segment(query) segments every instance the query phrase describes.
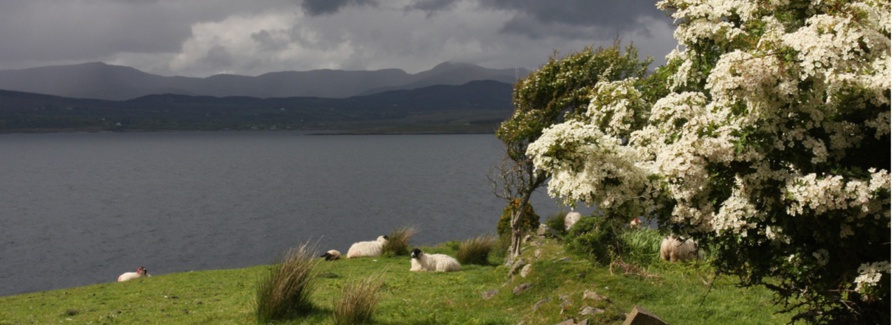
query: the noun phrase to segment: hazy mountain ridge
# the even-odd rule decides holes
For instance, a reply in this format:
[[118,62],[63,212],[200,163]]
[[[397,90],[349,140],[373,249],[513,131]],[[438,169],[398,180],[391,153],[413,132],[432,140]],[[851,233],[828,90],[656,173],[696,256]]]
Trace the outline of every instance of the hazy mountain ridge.
[[489,69],[470,64],[444,63],[424,72],[410,74],[398,69],[389,69],[368,71],[323,70],[271,72],[254,77],[235,75],[216,75],[203,78],[153,75],[130,67],[111,65],[95,62],[74,65],[52,66],[15,70],[0,70],[0,89],[76,98],[89,98],[111,100],[126,100],[154,94],[172,94],[225,97],[230,96],[244,96],[262,98],[285,97],[310,97],[343,98],[402,89],[413,89],[436,85],[461,85],[473,81],[490,80],[511,84],[530,72],[526,70],[504,69]]
[[500,122],[509,116],[513,108],[511,96],[514,85],[485,79],[456,86],[440,85],[343,98],[301,97],[285,97],[263,98],[240,96],[215,97],[172,94],[154,94],[123,101],[63,97],[13,91],[0,91],[0,132],[108,131],[208,130],[288,129],[309,131],[366,133],[425,132],[451,133],[474,132],[492,132]]

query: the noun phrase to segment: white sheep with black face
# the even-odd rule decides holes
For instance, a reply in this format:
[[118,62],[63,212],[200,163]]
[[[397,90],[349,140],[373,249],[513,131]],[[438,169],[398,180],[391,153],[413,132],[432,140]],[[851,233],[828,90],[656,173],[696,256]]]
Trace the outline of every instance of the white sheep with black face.
[[320,257],[324,258],[327,261],[332,261],[340,259],[341,255],[340,251],[335,250],[331,249],[333,250],[329,250],[321,255]]
[[363,241],[354,243],[349,249],[346,256],[347,258],[366,257],[373,257],[382,255],[383,246],[388,240],[388,236],[380,236],[374,241]]
[[660,248],[660,252],[662,260],[672,262],[690,260],[699,258],[697,245],[695,241],[691,239],[685,239],[681,237],[677,237],[673,235],[668,235],[662,242]]
[[146,271],[148,270],[144,267],[140,266],[137,270],[136,272],[126,272],[122,274],[118,277],[118,282],[122,282],[142,277],[148,277],[152,276]]
[[416,248],[411,253],[411,264],[410,271],[420,272],[424,271],[445,272],[459,271],[461,267],[458,261],[453,257],[443,254],[424,254],[421,250]]

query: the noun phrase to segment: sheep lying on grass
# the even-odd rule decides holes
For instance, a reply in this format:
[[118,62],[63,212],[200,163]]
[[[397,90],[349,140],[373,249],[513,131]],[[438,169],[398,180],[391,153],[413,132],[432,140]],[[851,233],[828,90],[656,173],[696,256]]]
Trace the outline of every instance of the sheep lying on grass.
[[668,235],[662,242],[660,248],[660,252],[662,260],[672,262],[689,260],[698,258],[698,248],[696,242],[691,239],[686,239],[679,237],[678,238],[673,235]]
[[346,256],[347,258],[366,257],[371,257],[380,256],[382,252],[382,247],[388,240],[388,236],[379,236],[376,241],[367,241],[357,242],[352,245],[349,249]]
[[140,266],[137,270],[136,272],[126,272],[122,274],[118,277],[118,282],[122,282],[142,277],[147,277],[152,276],[146,271],[148,270],[144,267]]
[[565,217],[564,220],[565,230],[568,230],[583,217],[582,216],[579,212],[574,211],[570,211]]
[[444,272],[459,271],[461,267],[458,261],[453,257],[443,254],[424,254],[421,250],[416,248],[411,252],[411,266],[410,271],[420,272],[425,271]]
[[328,251],[321,255],[320,257],[325,258],[326,261],[332,261],[340,259],[341,254],[339,251],[335,250],[328,250]]

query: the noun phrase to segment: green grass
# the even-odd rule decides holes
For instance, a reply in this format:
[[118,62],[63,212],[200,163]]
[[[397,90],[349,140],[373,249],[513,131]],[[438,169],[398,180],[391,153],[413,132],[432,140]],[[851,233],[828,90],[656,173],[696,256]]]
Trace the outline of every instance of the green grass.
[[[635,305],[640,305],[672,324],[781,324],[790,321],[789,315],[774,314],[779,308],[771,303],[771,294],[765,289],[740,289],[728,278],[713,279],[708,267],[701,264],[672,264],[657,262],[634,273],[624,274],[622,265],[614,265],[612,274],[609,267],[597,266],[586,260],[567,255],[559,244],[549,239],[542,244],[526,243],[523,257],[533,261],[533,272],[526,278],[507,278],[507,268],[498,262],[487,265],[463,265],[462,271],[449,273],[409,272],[409,257],[362,258],[319,263],[316,268],[318,276],[311,298],[314,309],[307,317],[275,324],[333,324],[334,305],[343,294],[345,287],[373,275],[383,284],[376,296],[380,299],[372,317],[374,324],[516,324],[522,321],[527,324],[555,324],[571,316],[581,319],[578,311],[587,306],[604,309],[604,313],[588,317],[592,324],[620,324]],[[108,283],[36,293],[0,297],[0,324],[250,324],[255,323],[254,307],[259,279],[270,272],[270,266],[256,266],[248,268],[167,274],[120,283]],[[456,244],[424,248],[425,252],[456,254]],[[598,301],[582,299],[586,289],[609,298]],[[515,296],[511,289],[525,282],[534,284],[529,290]],[[481,294],[492,289],[497,292],[492,298],[484,299]],[[570,300],[561,315],[562,295]]]

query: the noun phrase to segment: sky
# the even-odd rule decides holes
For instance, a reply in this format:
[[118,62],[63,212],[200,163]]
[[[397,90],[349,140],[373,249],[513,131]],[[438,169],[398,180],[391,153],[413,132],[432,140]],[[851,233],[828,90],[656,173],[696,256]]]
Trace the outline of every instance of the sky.
[[0,5],[0,70],[94,62],[128,66],[159,75],[201,77],[224,73],[254,76],[275,71],[303,71],[320,69],[371,70],[396,68],[412,73],[428,70],[442,62],[470,63],[490,68],[520,68],[534,70],[544,64],[555,53],[570,53],[589,47],[609,46],[618,38],[625,44],[633,41],[641,56],[652,56],[657,64],[665,63],[665,55],[676,46],[671,18],[656,8],[653,0],[228,0],[2,0]]

